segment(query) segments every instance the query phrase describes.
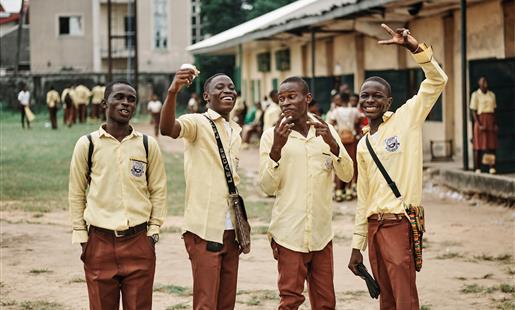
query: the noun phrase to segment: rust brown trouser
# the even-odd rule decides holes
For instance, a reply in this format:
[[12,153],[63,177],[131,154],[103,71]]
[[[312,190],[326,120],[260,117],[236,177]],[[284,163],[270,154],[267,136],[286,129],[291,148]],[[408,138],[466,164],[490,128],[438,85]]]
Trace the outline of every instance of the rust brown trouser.
[[121,292],[124,310],[132,309],[137,310],[152,308],[152,300],[153,282],[155,270],[155,250],[151,240],[146,235],[146,230],[127,237],[116,237],[91,229],[86,247],[81,257],[83,261],[88,289],[90,309],[95,310],[100,309],[104,310],[119,309],[120,293]]
[[304,282],[307,281],[308,285],[309,298],[312,309],[335,309],[336,302],[333,282],[334,268],[333,259],[332,240],[320,251],[305,253],[293,251],[278,244],[272,240],[271,246],[274,254],[274,258],[278,261],[278,287],[280,295],[280,303],[278,309],[283,310],[289,310],[298,309],[305,299],[303,295],[304,286]]
[[183,236],[187,252],[192,265],[193,283],[193,309],[198,310],[206,310],[210,309],[223,310],[234,309],[235,305],[239,259],[239,249],[237,244],[234,230],[225,230],[223,240],[223,247],[217,252],[207,250],[207,242],[191,232],[186,232]]
[[380,309],[383,310],[415,310],[419,310],[419,304],[416,283],[416,273],[412,251],[412,247],[410,235],[410,227],[407,218],[403,217],[399,220],[385,220],[381,221],[368,219],[368,242],[370,263],[374,277],[378,282],[381,291],[380,296]]

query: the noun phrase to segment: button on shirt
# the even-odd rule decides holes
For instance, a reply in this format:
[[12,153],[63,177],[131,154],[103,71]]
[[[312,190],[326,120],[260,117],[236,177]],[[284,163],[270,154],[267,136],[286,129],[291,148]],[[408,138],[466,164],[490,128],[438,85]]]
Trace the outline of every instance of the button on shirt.
[[[73,227],[72,243],[80,243],[88,241],[87,225],[91,225],[112,230],[125,230],[145,222],[149,223],[148,235],[158,234],[166,214],[166,175],[160,151],[157,143],[152,137],[148,137],[148,163],[143,141],[142,134],[134,130],[120,142],[102,128],[91,134],[94,147],[92,159],[91,182],[87,191],[88,150],[89,146],[89,141],[86,136],[81,137],[76,144],[70,167],[69,200],[70,210]],[[148,183],[146,174],[148,168]]]
[[[403,201],[408,204],[421,205],[423,152],[422,143],[422,127],[427,116],[445,87],[448,78],[433,57],[432,49],[421,43],[422,52],[412,55],[415,60],[421,67],[425,74],[425,79],[422,83],[417,94],[394,112],[386,112],[383,116],[383,122],[369,140],[372,147],[388,173],[399,189],[402,196],[402,200],[396,198],[376,165],[367,149],[364,136],[359,142],[357,151],[358,171],[357,191],[358,197],[352,248],[365,250],[367,245],[367,237],[368,217],[374,214],[386,213],[403,214],[404,210]],[[368,132],[368,127],[364,127],[364,132]]]
[[223,242],[223,234],[226,227],[227,213],[229,209],[228,198],[229,193],[215,137],[211,125],[204,115],[206,115],[214,121],[220,136],[226,155],[230,157],[234,181],[237,186],[239,182],[239,177],[237,173],[238,159],[241,143],[241,127],[231,120],[229,124],[232,130],[232,138],[224,128],[222,116],[210,108],[205,114],[187,114],[180,117],[177,121],[181,127],[179,138],[185,138],[184,165],[186,186],[185,199],[185,211],[184,215],[185,221],[183,232],[189,231],[208,241]]
[[[274,133],[274,128],[270,128],[263,133],[260,144],[260,167],[259,180],[261,189],[268,195],[277,195],[272,212],[272,217],[268,233],[269,237],[282,246],[294,251],[307,253],[308,252],[321,250],[333,239],[332,220],[332,193],[334,172],[342,180],[348,182],[353,176],[353,163],[342,144],[335,129],[329,124],[332,135],[337,142],[340,150],[339,157],[332,154],[329,147],[320,136],[315,136],[315,127],[311,126],[306,137],[295,131],[291,131],[286,144],[283,148],[279,162],[272,160],[269,155],[273,143]],[[311,120],[316,120],[310,116]]]
[[470,104],[470,109],[475,111],[479,114],[486,113],[494,113],[496,106],[496,99],[495,94],[491,91],[487,91],[487,93],[483,93],[479,88],[478,90],[472,93]]

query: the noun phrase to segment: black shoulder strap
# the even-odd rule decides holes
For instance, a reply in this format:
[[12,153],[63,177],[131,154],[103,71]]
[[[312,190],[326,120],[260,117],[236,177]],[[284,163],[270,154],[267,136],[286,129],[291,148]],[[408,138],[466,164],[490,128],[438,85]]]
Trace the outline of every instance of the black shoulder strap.
[[93,143],[91,134],[87,134],[87,139],[89,140],[88,155],[88,162],[87,160],[88,167],[87,176],[88,184],[90,183],[91,179],[92,160],[92,157],[94,149],[94,145]]
[[148,163],[148,153],[149,155],[148,146],[148,136],[145,134],[143,134],[143,144],[145,149],[147,161]]
[[401,195],[394,181],[391,179],[386,170],[377,156],[372,147],[369,141],[368,136],[367,134],[365,140],[367,148],[373,159],[375,163],[385,179],[395,196],[397,198],[401,197]]
[[145,149],[147,162],[147,167],[145,171],[147,183],[148,183],[148,167],[150,166],[148,158],[149,158],[148,141],[148,136],[145,134],[143,134],[143,145]]
[[229,191],[230,194],[237,194],[237,190],[233,180],[232,172],[231,171],[227,157],[224,150],[222,142],[215,124],[214,123],[208,116],[204,114],[204,115],[208,120],[210,123],[213,130],[218,147],[220,158],[221,158],[222,166],[224,170]]

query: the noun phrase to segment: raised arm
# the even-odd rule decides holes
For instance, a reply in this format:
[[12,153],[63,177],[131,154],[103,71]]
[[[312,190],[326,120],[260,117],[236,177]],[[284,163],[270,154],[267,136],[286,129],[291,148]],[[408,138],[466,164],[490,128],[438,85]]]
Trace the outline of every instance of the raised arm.
[[190,85],[193,80],[195,76],[195,71],[192,69],[179,69],[176,73],[172,82],[168,90],[168,93],[166,98],[161,112],[160,123],[160,128],[161,134],[171,137],[175,139],[179,136],[181,128],[180,124],[176,120],[176,101],[177,93],[181,90],[184,85]]

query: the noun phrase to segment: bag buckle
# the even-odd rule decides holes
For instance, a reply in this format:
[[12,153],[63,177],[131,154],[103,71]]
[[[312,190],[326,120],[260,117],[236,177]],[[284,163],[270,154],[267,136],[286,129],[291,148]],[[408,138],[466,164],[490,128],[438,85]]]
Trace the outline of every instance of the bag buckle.
[[384,218],[384,213],[378,213],[378,222],[383,222]]
[[123,237],[125,236],[127,231],[121,231],[113,230],[115,237]]

